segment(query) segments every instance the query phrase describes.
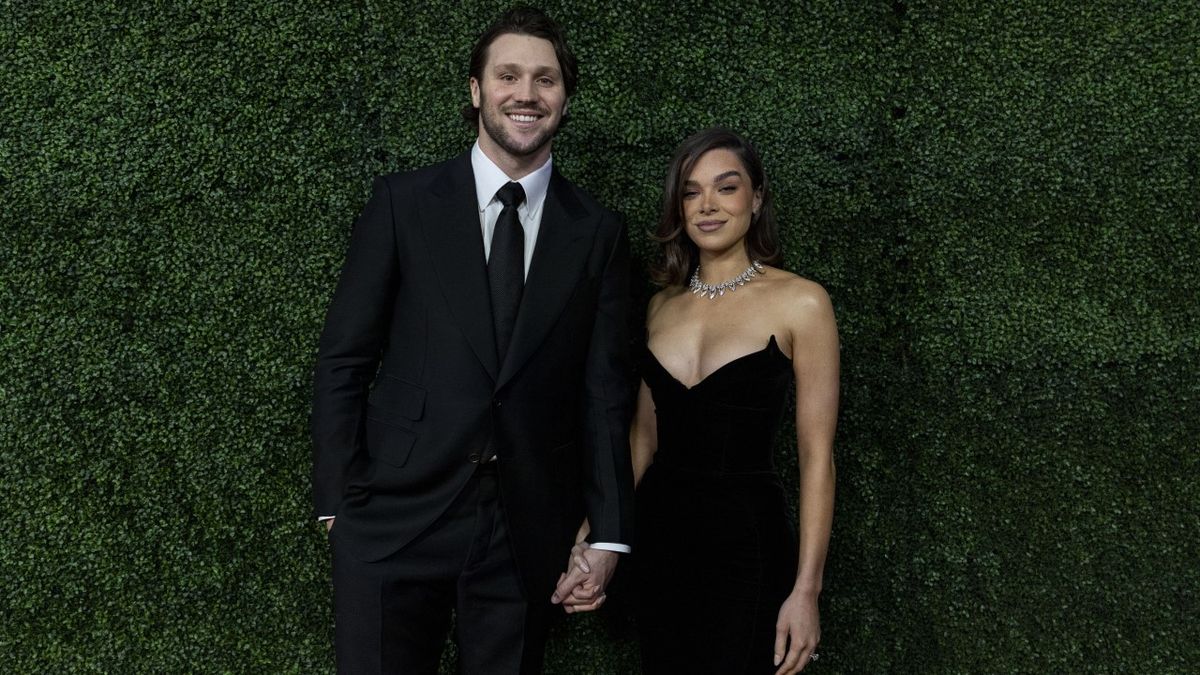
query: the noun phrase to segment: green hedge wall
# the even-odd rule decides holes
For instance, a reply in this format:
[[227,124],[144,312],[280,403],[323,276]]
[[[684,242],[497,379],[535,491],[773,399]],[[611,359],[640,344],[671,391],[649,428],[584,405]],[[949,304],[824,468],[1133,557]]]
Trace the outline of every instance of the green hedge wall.
[[[1200,8],[1193,2],[762,2],[607,3],[596,1],[545,3],[567,27],[582,64],[582,84],[555,153],[563,171],[627,218],[644,262],[668,153],[687,133],[718,122],[743,131],[761,147],[777,192],[790,268],[827,285],[839,314],[844,364],[837,513],[823,599],[823,655],[812,672],[1187,672],[1197,660],[1200,400]],[[327,546],[309,515],[307,413],[316,340],[353,221],[375,174],[430,163],[462,151],[473,137],[456,113],[466,99],[466,63],[471,41],[504,4],[227,2],[148,3],[2,0],[0,8],[0,501],[6,533],[0,540],[0,672],[333,672]],[[636,643],[625,597],[604,612],[561,622],[548,652],[548,673],[636,673]]]

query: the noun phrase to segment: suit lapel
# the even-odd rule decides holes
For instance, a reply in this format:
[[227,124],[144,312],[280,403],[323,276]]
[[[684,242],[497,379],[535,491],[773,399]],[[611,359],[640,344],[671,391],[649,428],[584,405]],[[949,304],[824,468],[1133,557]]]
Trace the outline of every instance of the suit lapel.
[[549,184],[537,241],[531,262],[510,347],[496,382],[497,389],[505,384],[537,350],[575,288],[583,271],[593,232],[582,222],[588,215],[588,211],[575,197],[570,185],[555,169]]
[[485,370],[496,380],[499,370],[490,302],[489,287],[469,152],[448,163],[442,175],[434,180],[431,191],[421,200],[422,207],[418,212],[431,258],[450,311]]

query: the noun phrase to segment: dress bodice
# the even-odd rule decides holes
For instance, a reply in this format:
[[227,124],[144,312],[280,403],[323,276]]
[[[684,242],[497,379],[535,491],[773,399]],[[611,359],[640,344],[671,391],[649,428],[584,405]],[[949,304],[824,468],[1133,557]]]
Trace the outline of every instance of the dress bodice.
[[773,442],[785,414],[788,389],[793,378],[791,361],[782,353],[773,334],[765,348],[730,361],[692,387],[686,387],[667,371],[649,349],[645,349],[643,377],[652,394],[656,409],[658,448],[654,458],[656,465],[724,475],[773,472]]

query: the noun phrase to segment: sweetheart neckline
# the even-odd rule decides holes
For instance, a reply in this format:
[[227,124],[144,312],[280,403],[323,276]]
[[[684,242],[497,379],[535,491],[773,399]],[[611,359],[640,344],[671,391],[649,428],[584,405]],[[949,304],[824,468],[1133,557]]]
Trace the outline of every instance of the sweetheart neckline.
[[670,379],[686,391],[693,391],[711,379],[719,373],[736,363],[771,351],[773,346],[780,356],[790,362],[789,358],[779,349],[775,335],[771,334],[769,338],[767,345],[759,350],[739,356],[725,363],[709,373],[691,386],[686,385],[669,371],[661,362],[655,353],[646,344],[646,351],[657,366]]

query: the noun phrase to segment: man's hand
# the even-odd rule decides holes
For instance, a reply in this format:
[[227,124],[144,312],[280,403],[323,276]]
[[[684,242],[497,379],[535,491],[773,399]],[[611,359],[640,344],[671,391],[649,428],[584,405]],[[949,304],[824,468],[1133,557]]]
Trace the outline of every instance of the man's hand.
[[326,527],[327,535],[332,529],[334,524],[335,518],[330,518],[323,521]]
[[606,599],[605,589],[615,570],[620,555],[613,551],[593,549],[585,542],[579,542],[572,548],[568,571],[560,576],[557,586],[550,601],[555,604],[562,604],[567,613],[590,611],[597,609]]

